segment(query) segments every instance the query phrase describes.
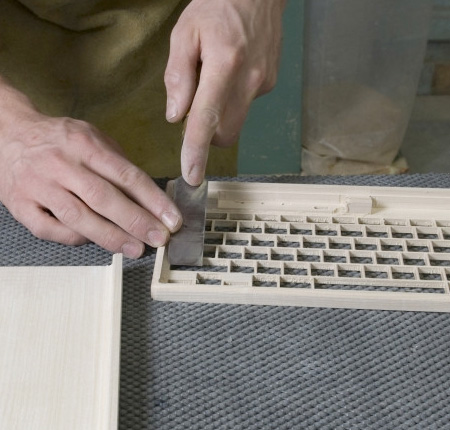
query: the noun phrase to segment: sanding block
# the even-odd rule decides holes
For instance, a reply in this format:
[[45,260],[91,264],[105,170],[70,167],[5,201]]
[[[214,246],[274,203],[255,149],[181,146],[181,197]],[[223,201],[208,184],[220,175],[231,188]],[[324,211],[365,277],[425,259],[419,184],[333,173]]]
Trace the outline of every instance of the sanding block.
[[172,235],[168,245],[168,260],[171,265],[201,266],[203,263],[203,255],[205,228],[206,205],[208,190],[208,183],[205,179],[200,186],[196,187],[189,185],[181,176],[168,184],[168,192],[172,197],[177,206],[181,212],[183,218],[183,222],[180,230]]

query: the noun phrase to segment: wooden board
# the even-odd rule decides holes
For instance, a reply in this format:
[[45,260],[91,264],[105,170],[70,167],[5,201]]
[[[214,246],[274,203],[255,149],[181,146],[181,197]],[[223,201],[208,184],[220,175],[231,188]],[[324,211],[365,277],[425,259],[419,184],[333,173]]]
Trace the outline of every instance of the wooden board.
[[122,255],[115,255],[111,267],[0,267],[0,429],[21,430],[117,430],[122,269]]
[[152,297],[157,300],[246,304],[450,312],[450,194],[448,190],[436,189],[246,183],[209,182],[203,266],[194,267],[170,266],[165,248],[158,249],[151,289]]

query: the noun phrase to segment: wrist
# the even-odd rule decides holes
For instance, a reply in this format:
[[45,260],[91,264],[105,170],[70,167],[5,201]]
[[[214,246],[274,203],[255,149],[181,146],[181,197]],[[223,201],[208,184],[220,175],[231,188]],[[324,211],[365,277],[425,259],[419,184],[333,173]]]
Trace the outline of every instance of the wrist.
[[30,99],[23,93],[11,86],[5,79],[0,76],[0,132],[6,129],[13,124],[26,120],[31,120],[31,119],[41,115],[34,106]]

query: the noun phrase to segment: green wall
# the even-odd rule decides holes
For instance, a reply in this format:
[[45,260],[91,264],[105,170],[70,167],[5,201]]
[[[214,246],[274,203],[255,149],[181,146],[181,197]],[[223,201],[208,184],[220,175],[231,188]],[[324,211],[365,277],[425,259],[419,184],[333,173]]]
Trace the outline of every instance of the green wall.
[[238,168],[238,174],[263,174],[300,173],[301,135],[301,94],[302,52],[303,18],[303,0],[289,0],[284,13],[284,33],[281,62],[277,85],[271,93],[261,97],[254,102],[242,132],[240,140]]

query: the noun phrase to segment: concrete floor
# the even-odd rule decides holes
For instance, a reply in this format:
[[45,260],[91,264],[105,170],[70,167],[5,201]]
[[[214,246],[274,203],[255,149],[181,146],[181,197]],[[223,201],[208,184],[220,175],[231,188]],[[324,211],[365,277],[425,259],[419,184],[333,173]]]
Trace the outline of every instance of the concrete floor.
[[450,96],[419,96],[416,101],[408,129],[402,147],[402,152],[408,161],[410,168],[409,173],[425,173],[429,172],[440,173],[450,173]]

